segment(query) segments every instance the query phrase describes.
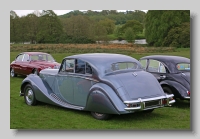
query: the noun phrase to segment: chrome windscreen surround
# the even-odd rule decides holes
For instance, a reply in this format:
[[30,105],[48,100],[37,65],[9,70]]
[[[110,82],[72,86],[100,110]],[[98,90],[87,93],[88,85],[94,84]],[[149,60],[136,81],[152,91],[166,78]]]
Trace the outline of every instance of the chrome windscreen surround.
[[[129,107],[123,108],[128,111],[142,110],[153,109],[166,106],[171,106],[171,104],[175,103],[175,100],[173,98],[174,95],[173,94],[167,95],[166,93],[166,96],[155,97],[153,98],[144,99],[138,98],[138,100],[126,101],[124,101],[124,104],[129,105],[129,104],[132,105],[137,105],[133,107]],[[162,103],[165,102],[164,104]]]

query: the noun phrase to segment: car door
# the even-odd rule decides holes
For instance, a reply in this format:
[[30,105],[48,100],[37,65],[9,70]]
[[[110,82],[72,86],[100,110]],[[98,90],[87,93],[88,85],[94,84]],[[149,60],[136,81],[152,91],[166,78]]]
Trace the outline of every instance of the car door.
[[63,60],[61,69],[58,74],[56,78],[57,84],[56,84],[54,92],[56,93],[56,95],[64,101],[71,104],[74,104],[74,88],[73,84],[74,68],[74,59],[66,59],[64,60]]
[[19,54],[16,58],[14,63],[14,67],[13,67],[15,71],[15,73],[20,74],[22,73],[22,69],[23,63],[22,62],[24,55],[25,54]]
[[31,73],[32,72],[32,68],[30,64],[30,58],[28,54],[24,54],[24,58],[23,58],[21,66],[22,67],[22,71],[21,69],[22,74],[27,75]]
[[75,59],[75,76],[71,77],[73,78],[74,94],[74,101],[76,105],[83,106],[83,107],[87,105],[86,104],[90,88],[91,88],[94,83],[92,79],[92,70],[91,66],[87,63],[81,60],[77,59]]

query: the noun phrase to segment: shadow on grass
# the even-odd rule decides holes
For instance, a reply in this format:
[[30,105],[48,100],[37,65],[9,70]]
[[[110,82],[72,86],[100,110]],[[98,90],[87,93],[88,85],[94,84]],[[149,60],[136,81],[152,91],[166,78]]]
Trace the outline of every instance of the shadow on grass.
[[181,109],[190,108],[190,100],[184,100],[176,99],[176,101],[172,106],[172,107],[183,108]]
[[[157,117],[157,118],[161,118],[162,120],[163,116],[163,115],[159,113],[154,112],[150,113],[146,113],[142,111],[141,112],[137,112],[128,114],[120,114],[122,115],[113,114],[110,119],[107,120],[106,121],[110,121],[117,120],[122,121],[137,120],[141,121],[143,120],[147,120]],[[82,111],[71,109],[61,107],[53,105],[48,104],[41,102],[39,102],[38,105],[43,107],[46,106],[50,108],[59,110],[68,112],[78,115],[85,117],[91,118],[92,121],[94,118],[92,116],[90,111]],[[97,121],[101,121],[100,119]],[[104,121],[106,120],[103,120],[102,120],[103,122]],[[154,111],[156,111],[155,109]],[[94,119],[96,120],[98,119]]]

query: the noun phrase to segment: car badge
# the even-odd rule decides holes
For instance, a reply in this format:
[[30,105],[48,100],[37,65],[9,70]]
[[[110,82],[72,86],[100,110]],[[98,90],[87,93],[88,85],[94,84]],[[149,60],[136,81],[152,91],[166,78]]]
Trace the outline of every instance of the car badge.
[[132,73],[136,78],[137,74],[137,73],[134,72]]

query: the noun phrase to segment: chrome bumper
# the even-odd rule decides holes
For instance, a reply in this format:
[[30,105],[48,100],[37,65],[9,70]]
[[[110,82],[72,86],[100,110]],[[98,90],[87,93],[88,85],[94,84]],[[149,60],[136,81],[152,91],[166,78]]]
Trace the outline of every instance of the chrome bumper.
[[190,100],[190,97],[184,97],[184,99],[189,100]]
[[[167,106],[171,106],[171,104],[175,103],[175,99],[174,101],[173,96],[175,95],[171,94],[169,95],[158,97],[151,98],[145,99],[138,98],[138,100],[128,101],[124,101],[124,104],[129,105],[134,105],[134,107],[129,107],[123,108],[128,111],[141,110],[153,109],[162,107]],[[153,105],[146,105],[150,103],[155,103],[154,102],[156,103]],[[165,104],[162,103],[165,101]]]

